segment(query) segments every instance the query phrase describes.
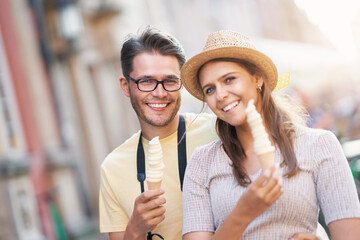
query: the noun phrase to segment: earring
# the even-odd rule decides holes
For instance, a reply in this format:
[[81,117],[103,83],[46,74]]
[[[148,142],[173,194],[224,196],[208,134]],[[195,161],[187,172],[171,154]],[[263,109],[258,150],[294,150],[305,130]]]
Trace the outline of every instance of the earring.
[[262,90],[262,86],[259,85],[261,84],[257,84],[257,87],[260,93]]

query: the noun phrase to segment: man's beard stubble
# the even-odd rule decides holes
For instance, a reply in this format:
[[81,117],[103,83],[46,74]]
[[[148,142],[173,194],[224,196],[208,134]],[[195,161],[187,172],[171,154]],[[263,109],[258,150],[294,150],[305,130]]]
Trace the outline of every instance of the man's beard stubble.
[[158,124],[147,117],[144,113],[141,108],[141,104],[136,99],[136,97],[133,97],[130,91],[130,99],[132,106],[138,117],[148,124],[152,126],[158,127],[162,127],[166,126],[174,119],[178,112],[180,107],[181,101],[181,96],[178,97],[175,102],[175,107],[172,113],[167,115],[169,115],[169,118],[163,123]]

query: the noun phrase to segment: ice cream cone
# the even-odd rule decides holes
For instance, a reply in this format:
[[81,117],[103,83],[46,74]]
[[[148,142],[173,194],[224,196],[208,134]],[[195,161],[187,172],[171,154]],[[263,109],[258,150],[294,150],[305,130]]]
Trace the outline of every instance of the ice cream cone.
[[162,181],[154,182],[147,181],[148,190],[150,190],[159,189],[161,186]]
[[263,153],[265,154],[258,155],[258,158],[263,168],[266,168],[270,166],[274,163],[274,153],[272,150],[271,152]]
[[254,151],[258,158],[263,168],[267,168],[274,163],[274,152],[275,148],[272,146],[269,138],[263,123],[261,115],[257,111],[252,98],[248,103],[248,105],[245,111],[247,116],[247,121],[251,129],[252,134],[254,141]]
[[164,173],[164,170],[165,166],[163,160],[163,155],[161,145],[159,140],[159,136],[155,137],[149,142],[148,159],[146,171],[146,178],[149,191],[151,189],[158,189],[160,188]]

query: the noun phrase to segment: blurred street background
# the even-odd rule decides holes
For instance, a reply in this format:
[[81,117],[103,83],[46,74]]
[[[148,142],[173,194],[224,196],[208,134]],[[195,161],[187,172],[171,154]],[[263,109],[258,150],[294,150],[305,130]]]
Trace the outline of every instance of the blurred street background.
[[[307,108],[311,116],[309,126],[332,130],[341,142],[352,169],[354,180],[358,183],[360,167],[360,63],[360,1],[355,0],[116,0],[0,0],[0,221],[0,240],[108,239],[106,235],[98,234],[98,197],[100,165],[107,154],[139,129],[136,117],[128,99],[124,97],[119,85],[121,44],[128,33],[135,33],[151,24],[174,35],[183,45],[188,58],[201,51],[209,33],[223,29],[232,29],[249,36],[258,48],[272,58],[278,68],[279,74],[291,72],[290,87],[280,90],[294,97]],[[184,90],[181,111],[200,112],[203,105]]]

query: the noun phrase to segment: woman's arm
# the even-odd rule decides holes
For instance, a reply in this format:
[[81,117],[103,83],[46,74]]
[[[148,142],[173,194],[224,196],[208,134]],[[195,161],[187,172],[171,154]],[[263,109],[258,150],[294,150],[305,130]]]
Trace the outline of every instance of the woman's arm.
[[184,234],[182,239],[185,240],[200,240],[211,239],[211,237],[215,234],[212,232],[189,232],[191,233]]
[[347,218],[345,219],[337,220],[330,223],[328,224],[332,240],[355,240],[359,239],[360,235],[360,218]]
[[124,238],[125,232],[112,232],[110,233],[109,234],[109,239],[112,240],[123,240]]
[[324,135],[323,133],[314,147],[321,158],[315,178],[317,187],[317,196],[324,214],[325,219],[328,224],[331,236],[331,239],[339,240],[358,239],[360,238],[360,206],[354,180],[347,160],[339,142],[334,134],[330,132],[326,132]]
[[239,200],[236,206],[216,233],[208,232],[191,232],[184,235],[182,240],[189,240],[193,239],[200,240],[217,239],[238,240],[243,234],[248,225],[257,217],[269,208],[282,194],[282,182],[279,169],[277,166],[272,166],[264,171],[256,181],[250,185],[244,194]]

